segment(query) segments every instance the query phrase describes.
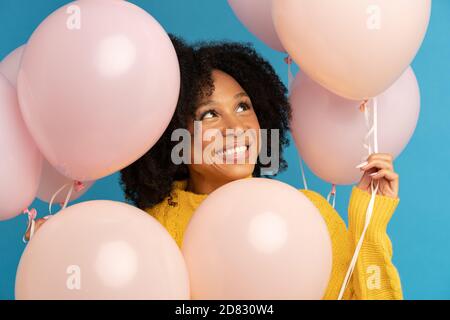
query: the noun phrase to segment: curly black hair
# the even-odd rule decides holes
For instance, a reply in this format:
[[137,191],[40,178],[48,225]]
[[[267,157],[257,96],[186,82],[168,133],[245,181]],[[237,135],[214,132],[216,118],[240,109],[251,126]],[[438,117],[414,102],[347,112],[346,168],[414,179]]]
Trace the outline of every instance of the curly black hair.
[[[171,151],[178,142],[171,140],[171,135],[174,130],[180,128],[187,128],[188,121],[194,117],[196,107],[201,98],[210,96],[214,91],[214,84],[212,77],[212,70],[221,70],[234,78],[249,95],[260,125],[260,129],[279,129],[279,172],[287,168],[287,163],[283,158],[283,149],[290,143],[287,136],[291,114],[291,110],[287,95],[287,89],[277,75],[272,66],[255,51],[251,44],[230,42],[201,42],[192,46],[188,45],[180,38],[170,35],[173,44],[177,53],[181,72],[181,86],[179,98],[175,113],[168,127],[162,136],[152,149],[135,162],[121,171],[121,184],[125,193],[126,199],[141,209],[147,209],[152,207],[169,197],[169,204],[176,205],[171,199],[172,185],[174,181],[187,179],[190,175],[186,164],[175,165],[171,160]],[[253,173],[253,177],[260,177],[263,166],[258,159]],[[267,153],[271,154],[270,134],[267,143]]]

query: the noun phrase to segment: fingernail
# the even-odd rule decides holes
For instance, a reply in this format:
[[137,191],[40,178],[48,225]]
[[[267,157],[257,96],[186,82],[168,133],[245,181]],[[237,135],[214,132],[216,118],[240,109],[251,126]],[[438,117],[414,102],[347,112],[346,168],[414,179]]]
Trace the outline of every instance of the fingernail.
[[378,172],[373,172],[375,173],[368,174],[373,177],[374,176],[378,174]]
[[367,165],[369,163],[366,161],[356,166],[357,169],[361,168]]

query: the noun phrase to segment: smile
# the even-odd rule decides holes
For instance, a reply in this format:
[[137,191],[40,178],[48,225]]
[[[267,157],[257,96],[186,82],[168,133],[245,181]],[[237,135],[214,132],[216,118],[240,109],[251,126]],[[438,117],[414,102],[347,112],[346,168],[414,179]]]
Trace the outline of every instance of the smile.
[[237,156],[244,155],[249,148],[249,146],[245,145],[243,146],[229,147],[222,150],[217,151],[216,154],[218,156],[228,156],[235,155]]

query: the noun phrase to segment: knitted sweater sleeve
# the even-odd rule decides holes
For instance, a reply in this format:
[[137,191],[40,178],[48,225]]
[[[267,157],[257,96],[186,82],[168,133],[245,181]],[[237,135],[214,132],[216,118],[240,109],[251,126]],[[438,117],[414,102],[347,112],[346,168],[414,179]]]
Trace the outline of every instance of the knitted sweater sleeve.
[[[387,234],[387,226],[400,200],[378,195],[377,195],[375,201],[374,209],[370,223],[355,267],[353,276],[350,283],[351,289],[351,295],[346,297],[352,299],[377,300],[391,300],[403,298],[401,284],[398,272],[392,262],[393,251],[391,242]],[[364,227],[366,211],[371,197],[369,193],[358,188],[354,187],[350,198],[348,210],[349,218],[349,235],[353,250],[356,246],[359,240]]]

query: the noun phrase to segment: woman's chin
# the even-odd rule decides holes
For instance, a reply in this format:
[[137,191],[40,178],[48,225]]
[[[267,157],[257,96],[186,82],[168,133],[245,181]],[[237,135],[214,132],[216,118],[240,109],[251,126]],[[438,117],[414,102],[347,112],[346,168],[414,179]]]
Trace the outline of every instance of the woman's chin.
[[220,165],[220,167],[221,175],[225,177],[226,180],[231,181],[242,179],[246,178],[252,175],[255,168],[255,164],[222,164],[224,165]]

